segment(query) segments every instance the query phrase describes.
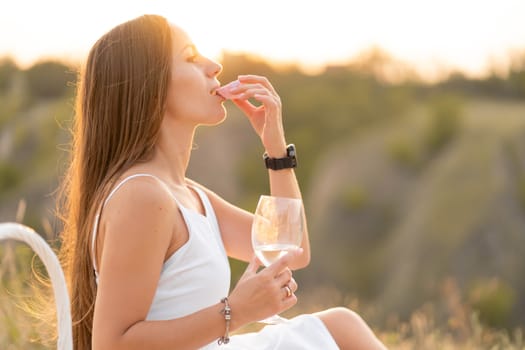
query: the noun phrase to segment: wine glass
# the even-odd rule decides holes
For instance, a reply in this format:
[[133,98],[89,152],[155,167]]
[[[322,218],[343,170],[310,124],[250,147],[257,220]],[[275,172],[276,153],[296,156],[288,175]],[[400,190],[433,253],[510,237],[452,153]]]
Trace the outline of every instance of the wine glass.
[[[251,231],[252,243],[255,253],[259,260],[266,266],[270,265],[288,252],[299,248],[302,240],[304,219],[302,199],[261,195],[255,213]],[[271,324],[281,323],[287,320],[277,315],[273,315],[266,319],[259,321],[264,323]]]

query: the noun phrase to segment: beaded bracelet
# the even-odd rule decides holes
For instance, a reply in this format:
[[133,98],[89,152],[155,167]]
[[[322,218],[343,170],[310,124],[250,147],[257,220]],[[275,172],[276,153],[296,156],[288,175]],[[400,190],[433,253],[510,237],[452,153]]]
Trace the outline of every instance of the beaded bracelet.
[[224,303],[225,305],[224,309],[220,312],[224,314],[225,324],[225,332],[224,336],[220,337],[218,340],[218,345],[227,344],[228,344],[230,340],[229,336],[229,332],[231,317],[231,309],[228,302],[228,298],[226,296],[225,298],[221,299],[221,303]]

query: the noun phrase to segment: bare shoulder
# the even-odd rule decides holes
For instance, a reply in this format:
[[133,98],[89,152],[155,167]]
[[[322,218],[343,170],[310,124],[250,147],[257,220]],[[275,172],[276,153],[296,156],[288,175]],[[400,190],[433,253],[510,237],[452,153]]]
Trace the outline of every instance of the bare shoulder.
[[118,211],[125,212],[137,210],[145,214],[150,213],[154,213],[158,210],[171,209],[176,209],[176,204],[168,189],[159,181],[153,177],[145,176],[140,176],[128,180],[115,192],[106,205],[104,210],[118,209]]
[[176,204],[168,190],[159,181],[152,177],[143,176],[130,179],[117,190],[104,207],[103,212],[103,219],[106,230],[109,229],[117,235],[125,235],[129,238],[135,231],[138,235],[141,232],[147,231],[149,235],[156,235],[156,238],[165,238],[169,241],[171,234],[177,215],[173,215],[177,210]]

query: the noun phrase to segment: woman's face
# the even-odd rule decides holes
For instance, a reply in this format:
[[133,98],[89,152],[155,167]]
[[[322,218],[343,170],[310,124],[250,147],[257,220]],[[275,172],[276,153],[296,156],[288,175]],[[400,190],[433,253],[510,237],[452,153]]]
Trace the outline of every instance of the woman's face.
[[222,104],[225,100],[220,96],[214,93],[215,89],[221,85],[216,78],[222,69],[221,65],[199,54],[196,48],[186,33],[178,27],[172,26],[174,43],[171,79],[168,88],[166,117],[173,118],[178,121],[185,121],[197,125],[201,124],[208,125],[213,125],[221,122],[226,117],[226,111]]

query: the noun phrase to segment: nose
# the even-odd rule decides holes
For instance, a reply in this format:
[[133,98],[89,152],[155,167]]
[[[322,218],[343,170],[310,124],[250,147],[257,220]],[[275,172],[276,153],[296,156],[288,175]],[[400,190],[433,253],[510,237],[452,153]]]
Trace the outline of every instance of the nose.
[[223,68],[221,64],[210,59],[209,58],[209,62],[207,71],[209,76],[213,78],[220,74]]

